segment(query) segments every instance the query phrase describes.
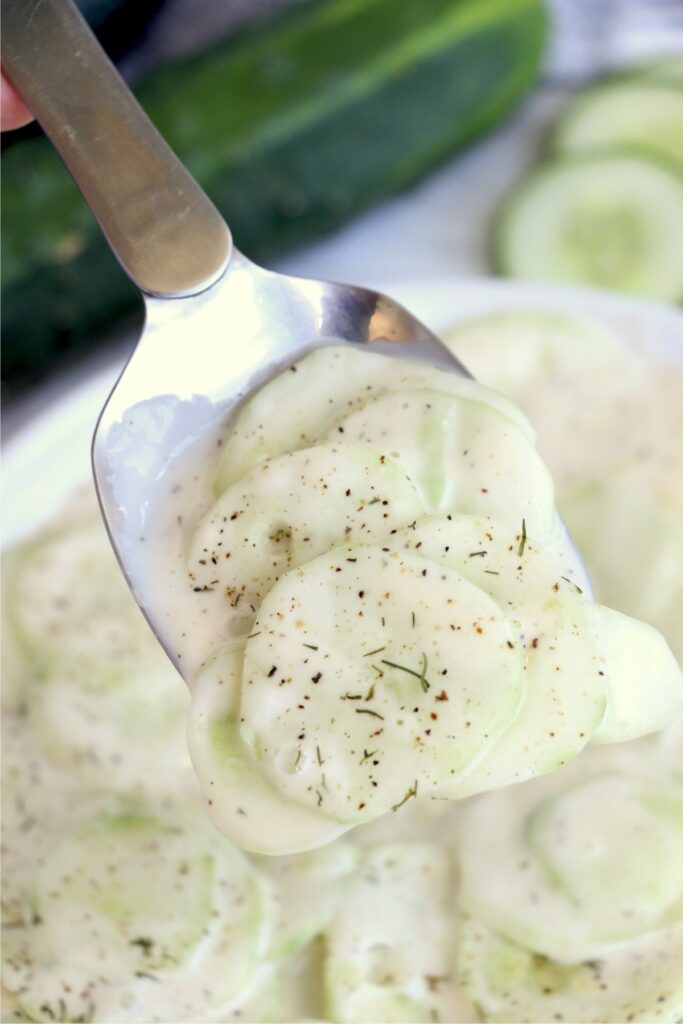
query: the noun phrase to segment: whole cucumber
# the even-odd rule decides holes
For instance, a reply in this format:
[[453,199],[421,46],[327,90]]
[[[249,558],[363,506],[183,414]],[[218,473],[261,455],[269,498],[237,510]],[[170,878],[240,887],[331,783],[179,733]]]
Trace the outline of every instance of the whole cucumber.
[[[153,73],[135,92],[164,136],[225,215],[238,247],[255,260],[264,260],[327,231],[372,202],[413,182],[439,161],[496,123],[533,82],[540,64],[546,24],[542,0],[307,0],[265,24],[248,30],[203,53]],[[136,308],[139,299],[105,244],[87,207],[48,142],[39,138],[11,148],[4,161],[2,203],[3,233],[2,290],[5,378],[16,384],[51,366],[62,353]]]

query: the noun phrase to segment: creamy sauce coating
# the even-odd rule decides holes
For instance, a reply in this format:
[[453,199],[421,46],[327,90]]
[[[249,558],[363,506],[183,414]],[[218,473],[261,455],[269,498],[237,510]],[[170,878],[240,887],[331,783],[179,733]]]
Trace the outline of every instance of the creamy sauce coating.
[[[121,786],[127,787],[126,809],[179,822],[202,812],[181,748],[182,718],[156,741],[165,753],[165,778],[155,778],[136,732],[125,731],[126,716],[137,713],[127,685],[112,689],[112,667],[131,673],[124,648],[84,682],[59,646],[27,637],[14,587],[26,553],[19,553],[5,573],[3,735],[4,983],[7,1020],[353,1020],[359,1006],[375,1020],[678,1020],[683,1010],[683,936],[671,910],[669,926],[638,934],[638,926],[612,948],[590,949],[622,910],[648,923],[683,899],[676,805],[681,799],[681,727],[617,748],[589,748],[568,767],[543,779],[459,803],[407,801],[398,811],[358,828],[326,849],[341,855],[293,857],[290,871],[272,873],[266,861],[236,854],[245,878],[255,879],[261,907],[249,931],[256,959],[226,1000],[213,996],[224,974],[197,953],[193,969],[159,959],[154,905],[141,918],[125,955],[110,943],[96,972],[88,960],[92,935],[66,907],[71,939],[69,954],[56,945],[46,974],[45,935],[59,906],[59,893],[36,909],[36,880],[53,872],[59,844],[89,821],[121,810]],[[453,344],[482,380],[509,392],[529,414],[567,506],[584,486],[624,481],[652,501],[667,523],[662,542],[672,558],[683,541],[680,448],[683,379],[678,372],[652,370],[608,342],[603,377],[582,363],[548,367],[541,354],[558,349],[546,328],[524,374],[516,381],[502,374],[501,342],[487,350]],[[227,618],[210,591],[196,592],[187,586],[187,556],[198,517],[211,507],[216,438],[193,455],[194,472],[169,478],[165,520],[155,536],[151,563],[172,563],[173,605],[168,640],[182,621],[176,653],[196,674],[216,635],[217,623],[235,635],[248,628],[252,616],[237,606]],[[663,605],[649,598],[646,577],[634,592],[629,564],[644,534],[642,526],[630,534],[633,551],[586,552],[598,594],[629,594],[626,611],[643,615],[666,632],[680,619],[680,594],[671,588]],[[503,839],[498,860],[489,840],[478,849],[474,823],[490,814],[496,822],[521,822],[513,841],[531,835],[522,857],[537,857],[538,886],[527,903],[524,888],[506,887],[521,903],[491,912],[480,896],[511,862],[512,838]],[[648,779],[635,818],[618,814],[619,782],[588,791],[596,775]],[[619,855],[608,848],[620,828],[637,836],[643,852],[629,865],[641,890],[633,906]],[[93,684],[118,702],[120,732],[93,718],[99,705],[82,697]],[[580,899],[598,879],[604,909],[592,904],[600,930],[586,937]],[[447,860],[437,880],[413,877],[428,842]],[[53,689],[61,696],[59,743],[37,713]],[[553,920],[581,936],[582,949],[557,951],[552,934]],[[439,911],[426,931],[411,903],[419,889]],[[464,902],[459,879],[463,836],[468,837],[467,870],[477,874]],[[190,826],[189,876],[202,879],[202,849]],[[612,814],[594,874],[592,840],[600,838],[599,806]],[[127,769],[117,784],[117,766],[99,758],[117,742]],[[570,815],[579,815],[574,846],[555,842]],[[539,939],[527,923],[540,905],[548,933]],[[215,892],[207,897],[218,920],[232,914]],[[122,927],[117,908],[106,907],[100,927]],[[126,634],[134,650],[147,641],[143,623]],[[331,935],[333,954],[327,961],[314,935]],[[114,565],[102,571],[101,587],[118,586]],[[81,609],[86,640],[98,609]],[[606,401],[601,385],[609,376],[620,395]],[[171,693],[182,685],[170,668],[162,684]],[[75,516],[71,511],[50,529],[58,535]],[[356,955],[368,935],[373,937],[373,955]],[[166,872],[174,865],[170,849],[158,851]],[[86,498],[85,520],[96,522],[92,498]],[[167,941],[193,944],[192,931]],[[237,963],[227,944],[222,953],[235,971]],[[143,900],[137,895],[130,913],[140,913]],[[614,898],[603,880],[615,876]],[[287,906],[285,932],[277,908]],[[363,898],[363,885],[371,885],[372,901]],[[86,875],[93,858],[74,870]],[[87,912],[92,895],[80,894]],[[154,989],[165,997],[148,1002]]]

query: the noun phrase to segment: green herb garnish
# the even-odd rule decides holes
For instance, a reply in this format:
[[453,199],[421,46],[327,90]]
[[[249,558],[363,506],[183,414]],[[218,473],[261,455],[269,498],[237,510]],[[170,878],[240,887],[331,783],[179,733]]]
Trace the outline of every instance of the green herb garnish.
[[392,811],[397,811],[401,807],[411,798],[417,796],[418,786],[417,779],[412,787],[407,791],[405,795],[400,802],[392,806]]
[[522,529],[520,542],[518,551],[518,555],[520,558],[523,554],[526,546],[527,539],[526,524],[524,517],[522,520]]
[[381,663],[404,672],[416,678],[420,681],[423,691],[426,692],[430,688],[430,684],[426,678],[427,662],[427,655],[423,652],[421,670],[418,672],[406,666],[385,659],[381,659]]

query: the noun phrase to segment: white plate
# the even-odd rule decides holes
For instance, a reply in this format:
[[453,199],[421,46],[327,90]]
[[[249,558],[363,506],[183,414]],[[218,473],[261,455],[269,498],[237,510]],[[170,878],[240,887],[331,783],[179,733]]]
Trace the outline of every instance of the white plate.
[[[91,436],[99,412],[121,368],[118,362],[82,382],[39,414],[6,444],[3,459],[3,544],[11,544],[32,532],[53,515],[61,504],[77,486],[90,476],[89,456]],[[561,312],[588,318],[611,329],[627,342],[652,355],[655,359],[683,366],[683,315],[677,311],[646,302],[627,299],[587,289],[563,288],[494,280],[458,282],[443,281],[430,284],[387,284],[383,290],[400,300],[437,332],[456,321],[496,310],[527,308]]]

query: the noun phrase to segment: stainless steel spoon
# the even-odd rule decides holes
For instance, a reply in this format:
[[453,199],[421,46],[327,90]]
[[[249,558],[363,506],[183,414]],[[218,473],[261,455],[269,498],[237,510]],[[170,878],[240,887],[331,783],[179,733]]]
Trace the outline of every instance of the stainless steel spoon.
[[145,297],[146,317],[142,335],[103,410],[95,431],[92,452],[95,480],[102,511],[117,557],[138,602],[158,634],[163,633],[150,610],[155,604],[132,568],[132,551],[145,527],[145,514],[154,484],[180,452],[215,420],[227,418],[248,394],[307,352],[324,344],[370,344],[387,355],[417,359],[469,376],[445,345],[403,307],[384,295],[361,288],[282,276],[256,266],[233,246],[230,231],[218,211],[168,147],[111,64],[71,0],[2,0],[2,65],[63,158],[121,264]]

